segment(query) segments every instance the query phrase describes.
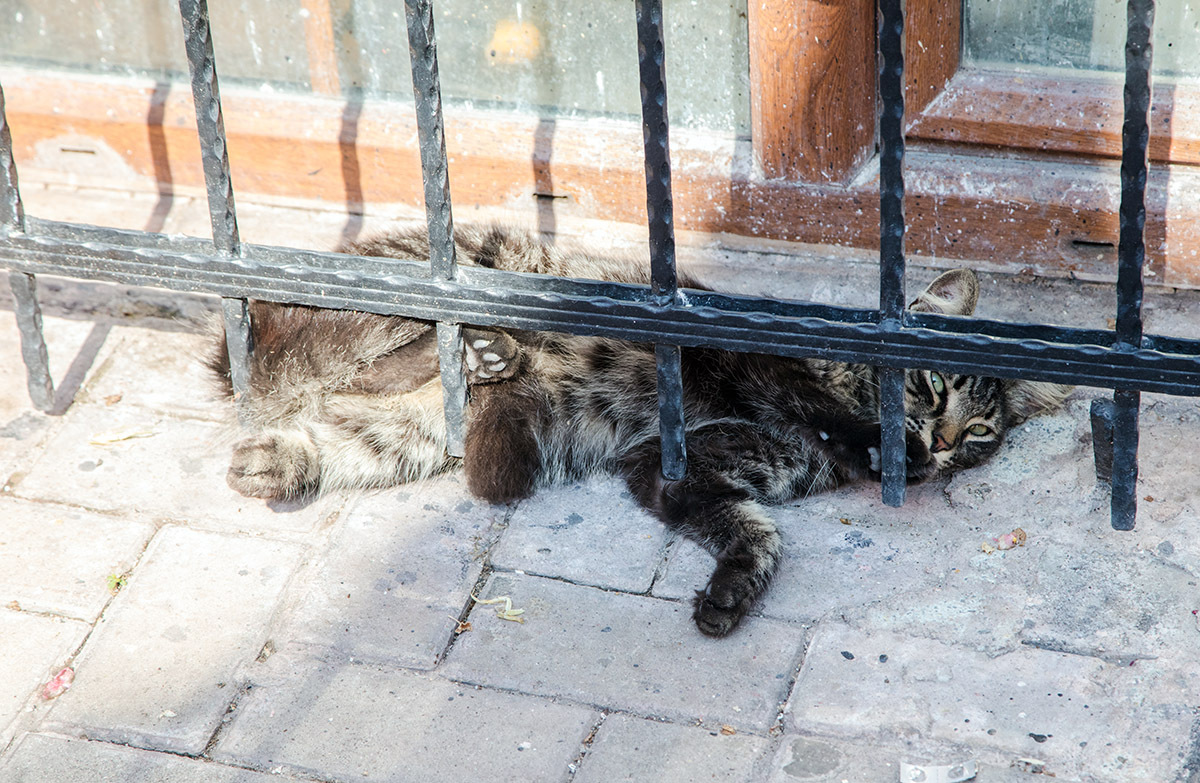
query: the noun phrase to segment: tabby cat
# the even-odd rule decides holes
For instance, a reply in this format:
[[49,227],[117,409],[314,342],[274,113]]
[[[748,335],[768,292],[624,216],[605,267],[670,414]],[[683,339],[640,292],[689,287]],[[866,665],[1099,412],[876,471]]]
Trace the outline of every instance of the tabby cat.
[[[879,474],[878,374],[873,366],[689,348],[681,351],[688,465],[686,478],[675,482],[661,477],[654,349],[649,345],[552,333],[465,329],[470,398],[464,468],[470,492],[495,504],[530,496],[539,487],[602,472],[619,474],[639,503],[673,529],[702,544],[716,559],[715,571],[693,605],[699,631],[718,638],[731,632],[766,588],[781,556],[781,536],[763,507]],[[434,329],[429,323],[404,318],[256,302],[251,307],[255,346],[246,414],[254,433],[235,446],[227,482],[245,496],[280,498],[336,488],[385,487],[446,471],[458,462],[446,455]],[[978,464],[995,452],[1009,428],[1063,400],[1070,387],[910,369],[906,378],[908,476],[912,482]],[[648,264],[636,260],[566,253],[520,231],[491,228],[455,232],[460,264],[646,284]],[[974,272],[962,269],[940,275],[910,306],[913,310],[969,316],[976,305],[978,286]],[[397,233],[345,247],[346,253],[427,260],[429,248],[423,232]],[[210,364],[230,393],[228,363],[223,340],[218,340]],[[704,288],[698,281],[681,274],[682,287]]]

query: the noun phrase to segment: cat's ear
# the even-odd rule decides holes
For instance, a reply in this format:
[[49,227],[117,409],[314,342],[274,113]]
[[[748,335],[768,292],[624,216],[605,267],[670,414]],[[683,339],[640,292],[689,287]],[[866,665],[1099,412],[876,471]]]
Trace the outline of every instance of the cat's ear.
[[960,316],[968,316],[973,313],[978,299],[979,285],[977,275],[971,269],[961,268],[944,273],[934,280],[909,306],[910,311]]
[[1057,409],[1072,392],[1075,387],[1064,385],[1042,382],[1012,379],[1007,381],[1010,414],[1015,418],[1014,424],[1018,424],[1035,415]]

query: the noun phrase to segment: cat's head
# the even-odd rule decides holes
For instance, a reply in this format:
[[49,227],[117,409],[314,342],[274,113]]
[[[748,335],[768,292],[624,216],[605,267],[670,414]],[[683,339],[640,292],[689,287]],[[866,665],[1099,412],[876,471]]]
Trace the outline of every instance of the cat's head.
[[[1073,387],[1035,381],[952,374],[926,370],[909,370],[906,374],[906,409],[907,451],[910,479],[918,480],[980,464],[997,450],[1010,429],[1036,414],[1057,407],[1070,393]],[[910,306],[913,311],[966,316],[973,314],[978,298],[978,279],[972,270],[960,269],[941,274]]]

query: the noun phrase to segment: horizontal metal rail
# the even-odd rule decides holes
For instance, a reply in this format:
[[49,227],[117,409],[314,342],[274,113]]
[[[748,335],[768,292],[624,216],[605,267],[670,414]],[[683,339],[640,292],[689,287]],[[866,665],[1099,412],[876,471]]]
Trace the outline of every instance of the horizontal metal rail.
[[0,262],[13,270],[231,296],[236,295],[331,308],[353,309],[447,322],[607,336],[621,339],[876,364],[887,367],[928,367],[956,373],[1013,377],[1119,389],[1136,389],[1186,396],[1200,396],[1200,340],[1146,336],[1142,344],[1169,346],[1171,352],[1114,346],[1111,332],[909,313],[904,330],[878,322],[877,311],[681,290],[682,305],[656,304],[649,287],[568,279],[460,266],[456,281],[431,280],[428,264],[243,244],[242,258],[218,258],[207,243],[152,235],[143,244],[140,233],[38,221],[44,232],[0,238]]

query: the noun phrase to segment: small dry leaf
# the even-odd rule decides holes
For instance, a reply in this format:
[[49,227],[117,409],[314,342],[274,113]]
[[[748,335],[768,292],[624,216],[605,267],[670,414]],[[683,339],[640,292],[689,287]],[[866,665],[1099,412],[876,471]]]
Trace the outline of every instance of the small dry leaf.
[[501,619],[524,624],[524,618],[520,617],[524,612],[524,609],[514,609],[512,603],[510,596],[500,596],[492,599],[484,600],[478,599],[473,593],[471,596],[476,603],[483,604],[496,604],[503,603],[505,608],[497,610],[497,616]]
[[456,624],[453,632],[457,635],[472,630],[472,626],[471,622],[464,620],[459,620],[451,615],[450,617]]
[[21,611],[21,606],[17,600],[11,600],[6,606],[7,609],[15,611]]
[[996,547],[989,543],[985,542],[980,545],[980,549],[986,554],[991,554],[996,551]]
[[127,427],[93,435],[89,441],[91,445],[101,446],[110,445],[127,440],[152,437],[158,434],[156,431],[137,427]]
[[118,393],[110,395],[104,397],[103,400],[106,405],[111,406],[116,404],[122,400],[124,394]]
[[722,725],[720,730],[720,734],[728,736],[734,735],[737,733],[735,728],[729,725]]
[[852,523],[850,519],[844,517],[839,520],[841,524],[846,525],[851,525]]

